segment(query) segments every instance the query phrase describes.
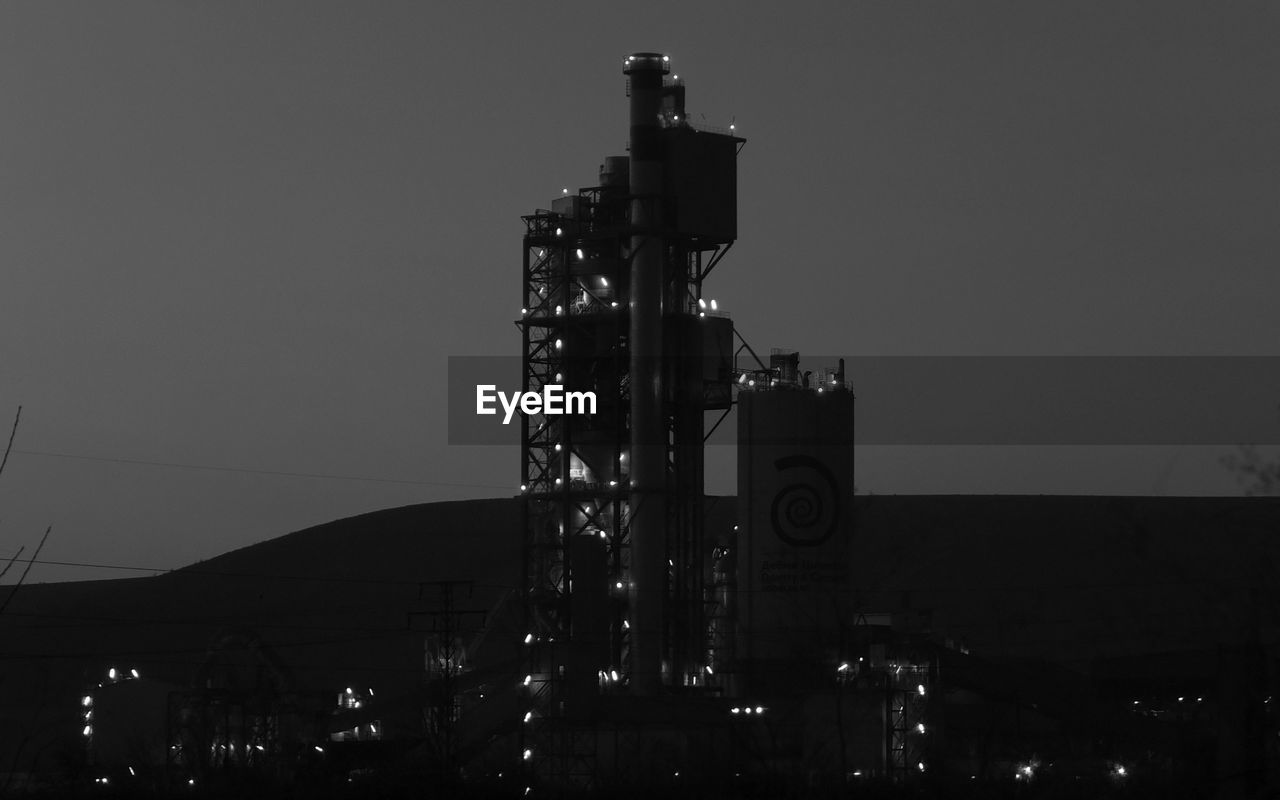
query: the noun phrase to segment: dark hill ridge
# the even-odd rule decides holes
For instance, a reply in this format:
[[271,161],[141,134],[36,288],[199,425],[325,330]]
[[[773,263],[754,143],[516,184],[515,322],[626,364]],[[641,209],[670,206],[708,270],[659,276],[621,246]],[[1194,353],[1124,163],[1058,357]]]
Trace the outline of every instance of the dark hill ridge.
[[[337,692],[346,686],[376,687],[386,697],[415,692],[422,673],[424,638],[440,600],[438,592],[419,583],[447,579],[475,582],[473,596],[459,595],[466,608],[496,609],[520,581],[519,502],[511,499],[424,504],[370,513],[298,531],[156,577],[23,586],[0,621],[0,689],[0,753],[13,753],[30,736],[23,752],[53,753],[60,747],[75,747],[79,695],[103,679],[109,667],[137,668],[146,679],[186,688],[208,658],[210,645],[220,633],[251,630],[289,669],[296,687]],[[472,616],[466,621],[474,628],[483,621]]]
[[[521,582],[520,500],[510,499],[424,504],[375,512],[308,528],[155,577],[24,586],[0,621],[0,753],[10,753],[29,736],[24,752],[52,752],[48,741],[77,737],[76,698],[113,664],[178,687],[189,686],[219,632],[249,629],[287,665],[297,686],[328,690],[358,683],[392,695],[409,693],[421,677],[424,639],[440,594],[420,583],[446,579],[475,582],[473,596],[458,595],[460,607],[498,609]],[[1280,499],[1017,496],[870,496],[858,498],[851,587],[855,609],[867,612],[917,611],[937,635],[966,642],[975,654],[1051,660],[1084,671],[1155,653],[1205,651],[1255,635],[1274,644],[1280,628]],[[709,498],[708,534],[723,536],[733,527],[734,498]],[[499,662],[520,637],[510,605],[487,657]]]

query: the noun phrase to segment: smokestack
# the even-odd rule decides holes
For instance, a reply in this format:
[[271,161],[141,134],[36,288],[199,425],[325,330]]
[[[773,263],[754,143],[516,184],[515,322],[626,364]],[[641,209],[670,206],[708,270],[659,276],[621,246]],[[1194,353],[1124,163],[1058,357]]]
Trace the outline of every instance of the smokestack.
[[659,121],[664,76],[669,70],[668,58],[656,53],[637,53],[627,58],[623,73],[629,77],[630,113],[629,189],[632,196],[631,211],[629,334],[630,360],[630,467],[631,605],[632,611],[631,644],[632,665],[631,686],[636,694],[655,694],[660,690],[666,565],[665,560],[665,439],[662,417],[663,288],[664,244],[661,234],[663,171]]

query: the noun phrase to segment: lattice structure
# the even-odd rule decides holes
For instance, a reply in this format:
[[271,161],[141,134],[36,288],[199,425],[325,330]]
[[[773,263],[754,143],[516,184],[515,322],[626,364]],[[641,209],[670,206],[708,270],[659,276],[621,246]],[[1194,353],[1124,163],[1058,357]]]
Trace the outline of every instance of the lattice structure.
[[896,781],[908,781],[930,770],[929,758],[927,708],[930,701],[932,678],[932,670],[928,664],[899,663],[888,666],[887,714],[887,727],[886,733],[888,773]]

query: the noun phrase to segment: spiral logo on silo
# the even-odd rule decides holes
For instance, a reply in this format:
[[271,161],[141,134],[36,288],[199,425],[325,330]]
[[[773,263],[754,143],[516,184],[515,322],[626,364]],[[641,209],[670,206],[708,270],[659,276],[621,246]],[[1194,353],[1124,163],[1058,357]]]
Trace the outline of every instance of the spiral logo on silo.
[[838,486],[834,476],[826,465],[817,459],[806,455],[794,455],[775,460],[775,467],[780,472],[788,471],[807,472],[811,477],[784,486],[775,494],[771,508],[771,523],[774,534],[783,541],[793,546],[802,547],[819,546],[836,532],[840,515]]

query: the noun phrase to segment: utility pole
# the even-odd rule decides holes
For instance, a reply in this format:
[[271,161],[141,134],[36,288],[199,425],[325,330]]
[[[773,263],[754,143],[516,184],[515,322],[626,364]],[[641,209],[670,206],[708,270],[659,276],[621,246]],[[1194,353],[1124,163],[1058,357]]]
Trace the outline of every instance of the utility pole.
[[410,611],[408,615],[410,627],[414,616],[429,616],[431,620],[429,636],[435,647],[428,646],[427,677],[428,706],[425,715],[428,731],[435,735],[443,778],[442,784],[451,793],[456,786],[459,770],[456,730],[459,709],[458,702],[457,677],[461,669],[465,649],[460,640],[461,620],[464,615],[485,615],[486,609],[458,608],[455,601],[459,590],[465,589],[467,598],[472,596],[475,584],[470,581],[440,580],[419,583],[419,600],[425,600],[429,590],[438,591],[439,607],[426,611]]

